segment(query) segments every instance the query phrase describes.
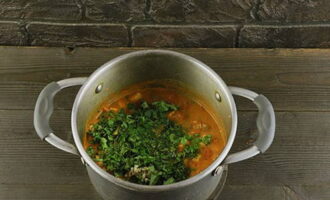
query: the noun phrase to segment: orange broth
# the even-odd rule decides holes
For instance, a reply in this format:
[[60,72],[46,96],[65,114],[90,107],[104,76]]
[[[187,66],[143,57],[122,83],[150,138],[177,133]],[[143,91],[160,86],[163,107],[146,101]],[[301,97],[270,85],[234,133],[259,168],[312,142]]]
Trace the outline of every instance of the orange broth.
[[[198,133],[202,136],[207,135],[212,135],[211,143],[208,145],[201,145],[199,155],[193,159],[185,160],[185,165],[192,169],[190,176],[193,176],[199,173],[205,169],[216,159],[223,149],[226,143],[226,133],[220,119],[215,120],[211,111],[205,102],[198,98],[193,94],[177,84],[170,81],[159,81],[155,82],[148,82],[137,84],[110,96],[107,100],[102,103],[97,112],[95,112],[87,123],[85,128],[85,136],[83,140],[84,148],[87,149],[91,144],[92,137],[86,134],[89,131],[93,124],[97,123],[102,112],[111,111],[117,112],[121,109],[126,109],[127,104],[132,103],[137,103],[143,100],[149,102],[159,101],[162,100],[180,107],[177,111],[173,111],[168,114],[168,118],[175,121],[183,126],[188,132],[188,134],[193,134]],[[183,147],[178,146],[178,150]],[[100,167],[103,166],[99,163]]]

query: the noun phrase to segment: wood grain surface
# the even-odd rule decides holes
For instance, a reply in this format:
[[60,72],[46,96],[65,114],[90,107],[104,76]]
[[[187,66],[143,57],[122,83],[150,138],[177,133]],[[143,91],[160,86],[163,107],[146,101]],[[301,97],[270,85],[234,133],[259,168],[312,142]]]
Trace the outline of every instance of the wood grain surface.
[[[252,89],[267,96],[275,106],[277,125],[274,143],[266,153],[251,159],[230,165],[227,183],[221,195],[221,200],[252,199],[260,200],[265,199],[272,200],[282,199],[289,200],[330,199],[330,59],[330,49],[277,49],[273,50],[263,49],[174,49],[201,60],[213,68],[228,84]],[[105,62],[115,57],[139,49],[127,48],[108,49],[98,48],[80,48],[70,51],[64,48],[18,47],[0,47],[0,199],[89,199],[93,200],[101,199],[95,191],[79,158],[61,151],[42,141],[38,138],[33,127],[33,110],[38,94],[47,83],[70,77],[87,76]],[[239,110],[238,134],[232,152],[248,147],[256,136],[256,109],[252,103],[240,98],[236,98]],[[69,88],[55,97],[56,109],[50,122],[56,134],[67,141],[72,141],[70,126],[70,111],[77,88]]]

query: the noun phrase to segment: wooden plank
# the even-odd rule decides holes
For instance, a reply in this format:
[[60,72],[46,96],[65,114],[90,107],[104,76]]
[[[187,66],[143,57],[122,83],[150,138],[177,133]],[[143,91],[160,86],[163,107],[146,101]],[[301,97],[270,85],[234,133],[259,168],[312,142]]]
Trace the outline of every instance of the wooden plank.
[[[277,111],[277,130],[275,140],[269,151],[252,159],[230,165],[227,184],[222,194],[222,199],[330,199],[330,154],[330,101],[329,79],[330,69],[330,50],[310,49],[279,49],[275,50],[255,49],[174,49],[202,60],[218,72],[228,84],[253,89],[269,97]],[[104,49],[80,48],[70,52],[64,48],[14,47],[0,47],[0,185],[0,199],[100,199],[91,185],[85,170],[79,158],[59,150],[42,141],[36,136],[32,121],[34,104],[40,91],[48,82],[69,77],[86,76],[106,61],[117,56],[138,49],[132,48]],[[256,114],[254,105],[246,100],[237,97],[239,108],[239,122],[238,133],[232,152],[243,149],[251,144],[256,137],[255,118]],[[57,135],[71,142],[70,125],[70,110],[77,88],[67,89],[56,97],[56,111],[51,121]]]
[[27,184],[19,185],[21,184],[7,185],[0,185],[0,198],[7,200],[67,200],[101,200],[101,198],[94,189],[91,184],[78,183],[80,184]]
[[[330,147],[330,126],[329,122],[330,116],[330,112],[276,112],[277,125],[275,139],[269,150],[264,154],[248,160],[233,164],[229,166],[229,178],[227,183],[231,185],[251,184],[256,185],[260,184],[272,186],[279,185],[319,185],[330,184],[330,161],[329,157]],[[240,118],[237,141],[234,149],[242,149],[242,146],[245,146],[244,142],[249,138],[252,133],[252,139],[256,131],[253,125],[256,113],[250,112],[239,112],[239,118]]]
[[330,186],[329,184],[327,185],[318,185],[308,186],[304,185],[294,186],[284,186],[283,189],[285,190],[286,196],[286,200],[294,200],[298,199],[307,200],[326,200],[330,199]]
[[[232,185],[257,185],[261,184],[265,186],[300,185],[321,185],[330,184],[330,159],[329,155],[330,149],[330,124],[328,123],[330,116],[330,112],[311,113],[313,112],[279,112],[277,115],[277,130],[275,140],[269,151],[252,159],[233,164],[229,166],[229,172],[227,184]],[[32,123],[33,112],[28,110],[2,110],[0,113],[0,161],[0,183],[11,184],[27,184],[31,183],[40,184],[78,183],[87,181],[85,170],[79,159],[72,155],[61,151],[40,140],[34,131]],[[239,112],[239,124],[238,135],[233,150],[243,149],[255,136],[255,112]],[[54,130],[57,135],[70,141],[72,140],[70,133],[70,111],[56,111],[52,123]]]
[[326,200],[330,199],[330,185],[318,186],[273,186],[251,185],[231,185],[227,184],[224,188],[220,196],[219,200],[254,200],[258,199],[263,200],[265,199],[270,200]]
[[[5,184],[77,184],[87,182],[89,183],[85,169],[81,162],[79,157],[64,152],[55,148],[43,141],[41,141],[35,132],[32,121],[33,115],[33,111],[22,111],[18,110],[12,111],[0,111],[0,133],[1,137],[0,142],[0,183]],[[66,111],[64,112],[55,112],[54,118],[52,118],[51,123],[54,128],[55,133],[60,137],[72,143],[72,138],[69,123],[70,112]]]
[[282,187],[278,186],[268,187],[255,185],[243,186],[236,186],[226,185],[221,193],[220,198],[217,200],[254,200],[259,199],[266,200],[285,200],[285,195],[286,195]]
[[[330,105],[330,50],[324,49],[277,49],[273,50],[261,49],[174,49],[178,51],[190,55],[204,62],[213,68],[228,84],[248,88],[264,94],[271,100],[278,111],[330,111]],[[115,49],[93,48],[78,48],[71,52],[63,48],[21,47],[0,47],[0,109],[33,109],[38,93],[49,82],[69,77],[87,76],[99,66],[109,60],[122,54],[137,50],[139,48],[119,48]],[[63,93],[56,107],[62,109],[70,109],[76,89],[71,92]],[[246,101],[239,100],[238,105],[241,110],[255,110],[254,106]]]

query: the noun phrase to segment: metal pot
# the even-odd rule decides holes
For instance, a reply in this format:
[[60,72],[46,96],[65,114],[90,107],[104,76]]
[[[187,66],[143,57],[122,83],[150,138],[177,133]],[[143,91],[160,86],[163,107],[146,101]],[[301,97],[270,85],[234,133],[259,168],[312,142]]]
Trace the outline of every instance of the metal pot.
[[[198,200],[207,199],[214,191],[227,164],[247,159],[266,151],[272,143],[275,130],[275,117],[273,107],[267,98],[254,92],[245,89],[234,87],[228,87],[220,77],[211,69],[203,63],[189,56],[176,52],[164,50],[144,50],[123,55],[108,62],[99,68],[87,78],[72,78],[50,83],[41,91],[36,104],[34,114],[34,125],[37,133],[41,139],[45,140],[54,146],[67,152],[80,156],[83,163],[86,167],[91,181],[101,196],[105,199],[137,200],[154,199],[160,200],[177,199],[194,199]],[[88,156],[83,147],[82,140],[85,124],[89,117],[96,107],[108,97],[110,93],[117,92],[131,84],[156,79],[172,79],[182,82],[208,102],[212,107],[216,117],[221,117],[228,133],[226,146],[216,160],[207,168],[199,174],[188,179],[169,185],[149,186],[136,184],[122,180],[113,176],[102,169]],[[237,115],[236,106],[232,94],[246,97],[255,103],[259,111],[257,119],[258,137],[251,147],[242,151],[228,155],[236,135],[237,123]],[[82,85],[75,99],[72,110],[71,123],[75,146],[57,137],[49,125],[49,119],[53,111],[53,98],[61,89],[77,85]]]

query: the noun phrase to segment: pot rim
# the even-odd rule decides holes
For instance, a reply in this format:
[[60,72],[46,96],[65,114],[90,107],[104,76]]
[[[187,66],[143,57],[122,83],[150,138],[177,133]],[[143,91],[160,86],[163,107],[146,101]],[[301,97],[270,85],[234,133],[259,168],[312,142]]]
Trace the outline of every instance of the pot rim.
[[[225,159],[231,148],[236,135],[237,123],[237,112],[235,103],[232,95],[228,87],[218,74],[205,64],[198,60],[190,56],[170,50],[160,50],[141,50],[128,53],[115,58],[107,62],[94,71],[88,78],[86,82],[82,86],[76,96],[73,106],[71,116],[71,124],[74,141],[80,155],[87,165],[88,166],[104,178],[119,186],[132,190],[150,192],[155,192],[168,190],[181,188],[194,183],[200,180],[211,173]],[[112,175],[101,168],[89,157],[84,148],[80,139],[77,128],[77,114],[79,105],[82,100],[82,97],[85,92],[92,84],[97,76],[112,67],[117,63],[128,58],[137,56],[148,55],[148,54],[171,55],[193,62],[195,66],[200,68],[213,78],[222,89],[224,91],[224,95],[228,100],[231,113],[232,122],[231,129],[227,142],[223,150],[215,161],[200,173],[187,179],[168,185],[142,185],[123,180]]]

